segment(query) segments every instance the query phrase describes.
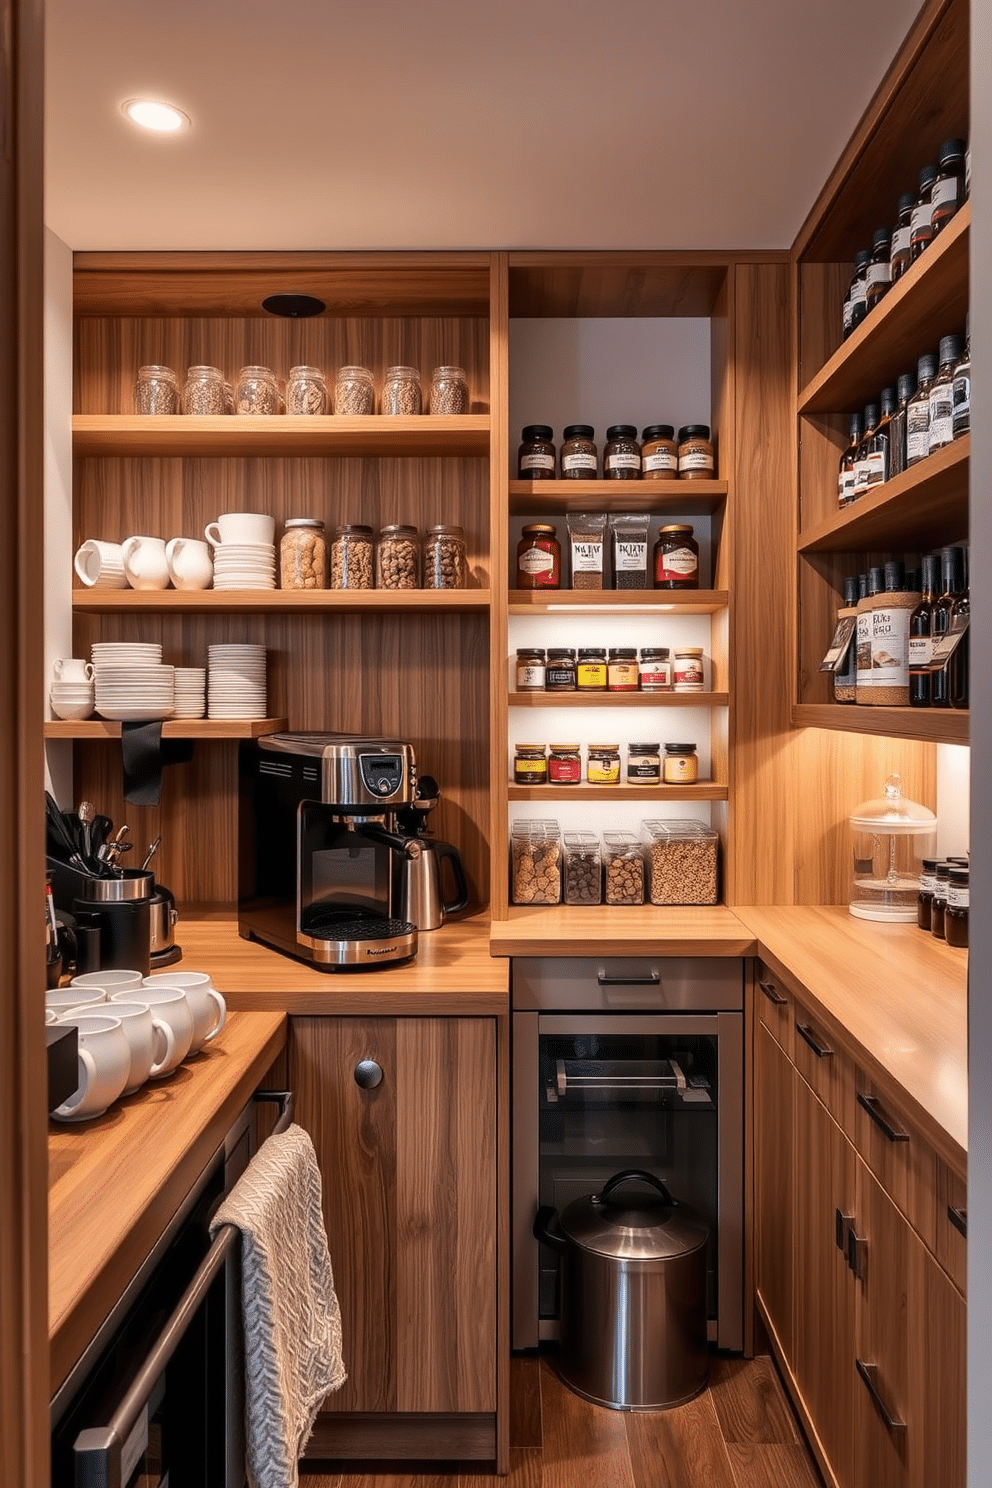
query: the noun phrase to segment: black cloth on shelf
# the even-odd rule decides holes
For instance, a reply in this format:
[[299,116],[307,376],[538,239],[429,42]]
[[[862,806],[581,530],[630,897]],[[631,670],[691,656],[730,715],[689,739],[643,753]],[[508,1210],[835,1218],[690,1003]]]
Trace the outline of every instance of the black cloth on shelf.
[[193,758],[193,741],[189,739],[162,739],[162,720],[155,720],[148,722],[122,722],[121,733],[124,799],[127,803],[140,806],[157,806],[160,800],[163,768],[167,765],[187,762]]

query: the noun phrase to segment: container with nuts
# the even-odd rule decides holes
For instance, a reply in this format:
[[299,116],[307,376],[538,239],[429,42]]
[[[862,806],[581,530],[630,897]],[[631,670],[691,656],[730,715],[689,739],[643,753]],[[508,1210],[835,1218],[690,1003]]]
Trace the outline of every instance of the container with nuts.
[[381,395],[381,411],[383,415],[398,416],[413,416],[422,414],[422,396],[418,370],[409,366],[394,366],[387,369]]
[[376,549],[376,588],[388,590],[401,590],[418,589],[420,585],[420,551],[417,529],[411,526],[397,524],[383,527],[380,531]]
[[648,843],[649,899],[653,905],[709,905],[717,903],[717,881],[718,833],[703,822],[691,820],[646,820],[642,824]]
[[219,369],[208,365],[195,365],[188,368],[181,401],[182,414],[204,416],[222,415],[230,411],[225,394],[225,381]]
[[549,819],[514,822],[511,834],[512,901],[516,904],[554,905],[561,902],[561,858],[560,829],[557,821]]
[[599,905],[602,899],[600,847],[595,832],[577,830],[565,832],[563,836],[563,859],[564,901],[566,905]]
[[461,526],[440,524],[428,528],[425,538],[423,554],[423,584],[426,589],[462,589],[466,587],[467,575],[466,545],[464,535],[464,530]]
[[333,403],[333,412],[337,415],[372,415],[375,411],[375,388],[371,372],[363,366],[350,365],[339,368],[335,381]]
[[235,412],[242,415],[275,415],[280,411],[280,394],[273,371],[265,367],[252,365],[244,367],[240,370],[235,391]]
[[433,369],[429,406],[431,415],[461,415],[469,412],[469,393],[466,374],[463,368],[451,365],[444,365]]
[[316,590],[326,588],[325,547],[324,521],[310,517],[287,518],[280,546],[280,583],[283,590]]
[[644,903],[644,863],[642,846],[634,832],[619,830],[611,830],[603,832],[603,860],[605,887],[605,902],[609,905],[638,905]]
[[318,416],[327,414],[329,405],[327,385],[322,371],[318,368],[305,365],[291,367],[286,389],[286,409],[288,414]]
[[361,525],[341,525],[336,527],[331,547],[330,588],[336,590],[350,589],[369,590],[373,589],[374,573],[374,536],[372,527]]

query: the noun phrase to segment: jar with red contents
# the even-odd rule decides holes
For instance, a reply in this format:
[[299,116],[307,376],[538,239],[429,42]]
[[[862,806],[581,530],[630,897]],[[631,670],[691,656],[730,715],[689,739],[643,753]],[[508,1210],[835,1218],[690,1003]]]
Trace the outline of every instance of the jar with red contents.
[[654,549],[654,588],[671,590],[699,588],[698,542],[694,539],[692,525],[669,524],[661,527]]
[[580,745],[576,743],[553,743],[549,745],[548,777],[550,784],[578,784],[581,780],[581,760]]
[[531,524],[524,527],[517,549],[517,588],[525,590],[548,589],[559,589],[561,573],[561,551],[555,527],[549,524]]

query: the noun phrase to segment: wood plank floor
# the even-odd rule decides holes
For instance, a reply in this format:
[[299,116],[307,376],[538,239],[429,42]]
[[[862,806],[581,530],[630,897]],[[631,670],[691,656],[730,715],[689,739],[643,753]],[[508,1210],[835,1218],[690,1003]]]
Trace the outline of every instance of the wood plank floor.
[[752,1360],[713,1358],[708,1389],[684,1406],[657,1412],[619,1412],[585,1402],[562,1384],[549,1357],[515,1357],[511,1363],[511,1472],[505,1479],[465,1466],[426,1472],[404,1469],[404,1464],[369,1464],[371,1470],[358,1475],[343,1463],[340,1471],[329,1471],[330,1463],[315,1471],[301,1464],[301,1488],[821,1488],[821,1480],[801,1436],[771,1359],[762,1355]]

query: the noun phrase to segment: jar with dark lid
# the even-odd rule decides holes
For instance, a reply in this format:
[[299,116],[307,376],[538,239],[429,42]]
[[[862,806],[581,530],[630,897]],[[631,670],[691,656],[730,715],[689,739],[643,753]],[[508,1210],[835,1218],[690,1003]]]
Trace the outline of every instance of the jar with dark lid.
[[712,480],[715,474],[714,448],[710,436],[710,426],[698,424],[680,427],[678,434],[678,474],[680,479],[693,479]]
[[645,427],[642,432],[641,466],[643,479],[675,479],[678,474],[678,448],[674,436],[674,425],[658,424]]
[[605,648],[580,648],[578,652],[577,667],[577,687],[578,691],[595,692],[607,691],[608,671]]
[[917,904],[917,923],[919,928],[928,932],[932,930],[931,921],[932,904],[936,883],[935,871],[938,860],[934,858],[922,858],[921,863],[921,873]]
[[930,164],[922,168],[919,175],[919,189],[916,202],[911,215],[911,260],[915,261],[929,245],[933,236],[932,211],[932,187],[939,174],[937,165]]
[[581,782],[581,760],[580,745],[576,743],[551,743],[549,747],[548,774],[550,784],[577,784]]
[[891,281],[891,238],[889,229],[884,227],[876,230],[873,236],[871,256],[866,272],[866,313],[871,311],[875,304],[883,297],[890,287]]
[[947,224],[965,201],[965,140],[953,138],[942,142],[938,154],[938,174],[933,182],[931,190],[931,215],[933,236],[937,235]]
[[467,561],[464,529],[459,525],[438,524],[428,528],[425,536],[423,554],[423,581],[425,589],[444,590],[465,589],[467,579]]
[[669,648],[642,648],[640,655],[639,684],[641,691],[651,692],[668,691],[672,689],[672,671]]
[[553,430],[550,426],[540,425],[531,425],[523,427],[518,454],[518,478],[526,480],[554,479],[556,470],[556,452],[553,440]]
[[541,691],[545,690],[546,672],[546,663],[545,652],[541,647],[517,648],[515,672],[515,686],[517,691]]
[[577,686],[576,651],[572,648],[559,648],[548,648],[545,686],[546,690],[556,692],[575,691]]
[[911,262],[911,213],[916,200],[915,194],[911,192],[901,195],[898,200],[897,220],[892,232],[890,244],[890,282],[894,284],[906,272]]
[[607,442],[604,448],[603,465],[604,479],[641,479],[641,449],[637,437],[636,425],[614,425],[607,428]]
[[660,746],[658,742],[631,742],[628,746],[628,755],[626,769],[626,778],[629,783],[640,784],[658,784],[661,780],[661,765]]
[[587,782],[591,784],[614,785],[619,783],[620,771],[620,760],[619,743],[590,743],[588,748],[587,765]]
[[964,948],[968,947],[969,902],[970,894],[968,869],[958,867],[950,868],[944,919],[945,940],[949,946]]
[[381,528],[376,546],[376,587],[385,590],[411,590],[420,588],[420,549],[416,527],[399,524],[391,524]]
[[563,441],[560,451],[560,474],[563,479],[595,479],[598,471],[598,450],[595,442],[595,430],[593,426],[582,424],[574,424],[565,427],[563,431]]
[[287,518],[280,546],[280,585],[283,590],[309,590],[324,589],[326,582],[326,549],[324,521],[311,517]]
[[561,572],[561,551],[555,528],[552,524],[531,524],[524,527],[517,548],[516,577],[517,587],[524,590],[559,589]]
[[863,320],[867,312],[866,299],[866,289],[867,267],[871,257],[870,249],[861,249],[856,252],[854,260],[854,272],[849,291],[849,297],[845,305],[844,325],[845,335],[850,334]]
[[698,588],[698,544],[693,536],[692,525],[669,524],[661,527],[654,549],[654,588],[670,590]]
[[374,583],[374,535],[371,526],[344,524],[336,527],[331,547],[330,588],[334,590],[354,589],[359,590],[371,590]]
[[608,691],[638,691],[638,679],[637,648],[617,647],[610,649],[608,663]]
[[519,743],[515,745],[514,766],[514,783],[535,786],[548,784],[548,764],[545,744]]
[[668,784],[683,784],[694,783],[698,778],[698,760],[695,743],[683,743],[673,742],[664,744],[665,756],[663,770],[663,781]]
[[944,923],[951,866],[945,859],[935,863],[933,896],[931,903],[931,934],[936,938],[945,939],[945,927]]

